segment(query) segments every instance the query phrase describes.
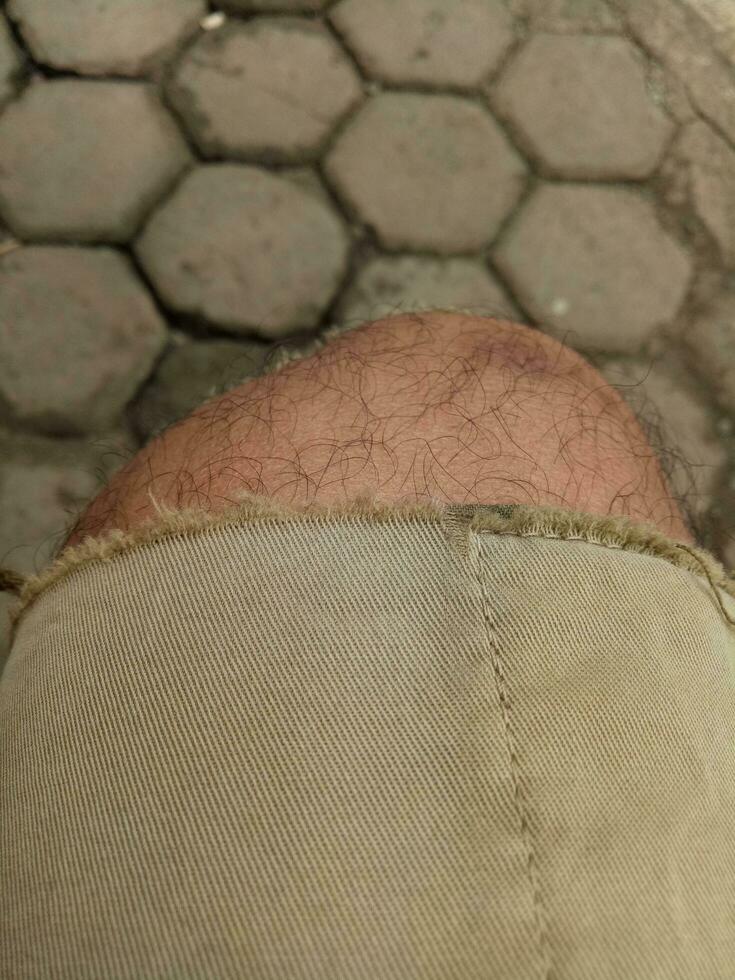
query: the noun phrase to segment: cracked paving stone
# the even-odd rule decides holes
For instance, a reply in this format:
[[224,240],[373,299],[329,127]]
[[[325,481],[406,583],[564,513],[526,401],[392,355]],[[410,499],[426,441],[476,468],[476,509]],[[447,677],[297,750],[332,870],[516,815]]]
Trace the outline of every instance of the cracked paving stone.
[[164,193],[191,159],[187,147],[171,118],[159,103],[151,88],[143,83],[56,79],[34,83],[0,115],[0,211],[8,227],[20,239],[127,242],[151,205]]
[[649,96],[655,104],[663,108],[669,116],[678,124],[683,124],[697,118],[697,114],[693,107],[683,82],[668,69],[659,63],[653,61],[649,63],[646,80],[646,85]]
[[390,0],[343,0],[329,11],[329,17],[365,71],[375,78],[390,83],[417,83],[471,87],[479,84],[488,73],[495,69],[514,40],[514,22],[501,0],[402,0],[398,4]]
[[526,20],[531,30],[536,31],[566,33],[601,33],[605,31],[621,30],[622,26],[620,19],[608,6],[604,0],[509,0],[509,8],[513,14]]
[[273,346],[262,342],[245,340],[237,341],[216,340],[212,341],[187,341],[176,343],[164,356],[146,387],[133,406],[133,414],[138,431],[147,439],[171,424],[181,419],[214,395],[244,381],[260,372]]
[[731,268],[735,268],[735,151],[704,120],[696,120],[682,128],[662,171],[668,183],[669,194],[681,202],[686,201],[694,210],[718,244],[724,262]]
[[0,397],[6,402],[13,417],[45,431],[60,434],[94,432],[113,424],[152,368],[166,341],[166,326],[126,257],[109,248],[84,248],[57,246],[32,246],[9,253],[0,260]]
[[23,59],[17,46],[14,41],[4,16],[0,12],[0,106],[14,96],[16,87],[15,82],[23,67]]
[[573,178],[612,179],[643,179],[654,170],[674,129],[674,123],[648,95],[643,59],[626,39],[614,36],[567,36],[547,34],[534,36],[512,61],[490,94],[491,107],[514,128],[549,175]]
[[653,448],[670,469],[669,483],[675,496],[688,501],[695,511],[701,513],[711,506],[720,475],[727,462],[727,453],[714,427],[712,412],[704,402],[685,365],[668,353],[654,362],[647,358],[631,359],[624,358],[608,360],[599,368],[604,378],[618,390],[638,416],[651,420],[660,432]]
[[339,194],[375,232],[383,246],[390,249],[425,249],[447,254],[479,249],[489,243],[523,191],[527,176],[527,166],[491,115],[480,106],[459,96],[385,92],[371,98],[341,133],[324,162],[324,171]]
[[370,260],[359,271],[337,306],[336,316],[347,328],[392,314],[425,309],[442,309],[457,308],[478,314],[518,320],[522,315],[500,284],[495,281],[482,263],[476,260],[461,258],[443,259],[407,255],[401,256],[379,256]]
[[511,285],[516,297],[539,323],[548,324],[564,332],[565,342],[582,349],[628,352],[638,350],[655,328],[673,320],[686,294],[692,275],[692,263],[687,251],[660,226],[652,204],[635,191],[626,188],[541,184],[524,204],[491,253],[494,264]]
[[[0,475],[0,511],[4,518],[0,525],[0,565],[24,575],[34,574],[51,561],[55,547],[60,544],[72,522],[72,514],[87,501],[97,488],[97,483],[92,474],[69,466],[53,466],[40,462],[35,466],[4,459]],[[3,669],[9,653],[11,635],[9,615],[17,597],[8,593],[0,593],[0,673]]]
[[199,22],[207,11],[203,0],[81,0],[9,0],[8,9],[36,61],[54,68],[89,75],[111,74],[137,77],[156,66],[183,40],[198,29]]
[[278,163],[314,158],[335,123],[362,99],[362,85],[350,62],[323,25],[308,19],[280,18],[258,18],[246,23],[227,22],[222,28],[205,34],[187,51],[168,88],[169,97],[204,155],[267,158]]
[[694,320],[683,337],[684,342],[691,354],[693,362],[706,380],[718,402],[725,411],[735,414],[735,280],[730,288],[720,292]]
[[70,527],[75,515],[98,489],[98,482],[92,473],[73,466],[49,465],[40,460],[34,465],[6,459],[0,477],[0,508],[3,514],[3,530],[0,534],[0,553],[3,565],[23,574],[32,574],[51,559],[53,551]]
[[[102,433],[93,440],[51,439],[0,428],[0,512],[3,516],[0,526],[0,564],[23,575],[35,574],[50,562],[79,513],[117,469],[126,463],[139,448],[125,428]],[[10,627],[8,615],[17,598],[9,593],[0,593],[0,672],[9,651]]]
[[312,191],[283,176],[277,176],[255,167],[235,164],[209,164],[189,172],[174,193],[152,217],[134,248],[164,303],[178,312],[196,316],[233,333],[256,333],[270,339],[314,327],[339,286],[345,271],[350,240],[342,223],[329,204]]

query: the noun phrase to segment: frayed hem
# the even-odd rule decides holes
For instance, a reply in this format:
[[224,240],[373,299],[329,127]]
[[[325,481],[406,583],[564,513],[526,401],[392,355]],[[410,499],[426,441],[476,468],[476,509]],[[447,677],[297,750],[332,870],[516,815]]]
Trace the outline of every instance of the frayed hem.
[[517,504],[453,504],[433,499],[426,502],[389,502],[377,499],[375,493],[366,490],[349,502],[296,504],[275,500],[244,490],[238,493],[239,502],[226,510],[213,514],[197,509],[173,510],[151,497],[157,516],[129,531],[112,529],[99,538],[87,537],[80,544],[66,549],[41,573],[24,578],[16,573],[0,570],[0,586],[5,578],[5,588],[17,592],[17,602],[10,612],[11,627],[15,628],[23,614],[42,593],[74,571],[96,561],[101,561],[171,536],[195,534],[227,526],[236,526],[255,521],[281,521],[348,522],[362,517],[381,523],[408,521],[431,522],[441,525],[450,543],[460,554],[467,555],[470,534],[476,532],[585,541],[608,548],[628,550],[660,558],[709,581],[725,618],[735,625],[725,609],[717,588],[735,599],[735,573],[727,573],[723,565],[706,550],[676,541],[653,526],[624,515],[604,516],[554,506]]

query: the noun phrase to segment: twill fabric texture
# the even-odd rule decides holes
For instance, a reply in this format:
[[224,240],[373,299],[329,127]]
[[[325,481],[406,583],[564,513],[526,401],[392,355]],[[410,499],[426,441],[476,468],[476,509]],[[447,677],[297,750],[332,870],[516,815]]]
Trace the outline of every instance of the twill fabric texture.
[[470,506],[385,517],[351,513],[267,520],[255,516],[141,540],[65,570],[22,611],[0,687],[0,978],[37,980],[184,980],[621,980],[733,980],[735,976],[735,629],[735,599],[730,591],[652,551],[547,533],[510,533],[473,527]]

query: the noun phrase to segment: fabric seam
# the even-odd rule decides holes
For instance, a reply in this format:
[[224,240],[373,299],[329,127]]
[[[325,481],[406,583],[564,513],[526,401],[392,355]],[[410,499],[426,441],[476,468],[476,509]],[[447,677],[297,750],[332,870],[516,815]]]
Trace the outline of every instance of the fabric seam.
[[527,872],[531,887],[537,944],[544,980],[549,980],[552,967],[547,914],[543,904],[537,856],[529,825],[527,801],[521,767],[511,723],[511,705],[501,655],[499,638],[493,618],[491,603],[487,588],[487,581],[483,571],[479,548],[475,538],[472,562],[480,588],[482,611],[487,649],[489,650],[503,722],[515,806],[520,824],[520,833],[526,847],[527,859]]

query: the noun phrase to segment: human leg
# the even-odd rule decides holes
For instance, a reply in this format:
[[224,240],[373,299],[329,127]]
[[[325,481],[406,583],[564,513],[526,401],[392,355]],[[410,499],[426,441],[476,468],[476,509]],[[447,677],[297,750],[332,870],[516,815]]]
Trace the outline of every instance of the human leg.
[[131,529],[155,516],[155,501],[174,508],[199,507],[215,513],[232,505],[239,490],[245,489],[291,503],[339,502],[368,491],[382,501],[434,500],[450,502],[549,504],[604,515],[629,515],[683,541],[694,543],[692,533],[666,482],[658,457],[630,406],[583,356],[543,332],[509,321],[454,312],[434,311],[383,318],[332,338],[322,349],[275,372],[255,378],[206,403],[150,443],[122,470],[90,505],[66,542],[71,545],[112,528]]

